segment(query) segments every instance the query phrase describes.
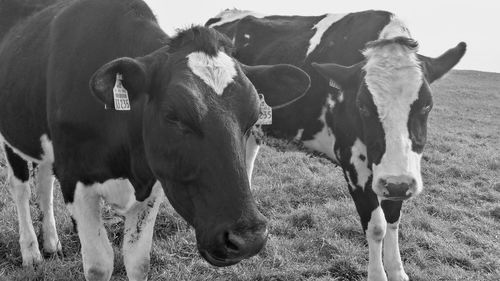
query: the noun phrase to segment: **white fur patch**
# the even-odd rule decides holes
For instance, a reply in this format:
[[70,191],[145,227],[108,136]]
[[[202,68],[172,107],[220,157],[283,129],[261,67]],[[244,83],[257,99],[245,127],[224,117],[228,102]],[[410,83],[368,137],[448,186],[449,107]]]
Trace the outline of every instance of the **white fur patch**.
[[[381,123],[385,133],[386,150],[379,165],[373,165],[373,186],[375,190],[378,181],[381,177],[390,176],[410,176],[416,180],[418,190],[422,190],[422,182],[420,170],[420,156],[411,150],[412,144],[410,138],[407,124],[409,116],[411,104],[416,100],[423,81],[423,75],[415,51],[398,44],[390,44],[385,46],[371,48],[364,51],[367,62],[364,68],[366,72],[365,81],[375,103]],[[409,36],[407,29],[401,27],[399,20],[393,20],[380,35],[389,38],[393,36]]]
[[334,147],[336,139],[331,129],[328,125],[326,121],[326,114],[329,107],[328,103],[334,101],[327,101],[327,104],[323,108],[319,120],[322,122],[323,126],[322,130],[316,134],[312,140],[303,141],[304,146],[310,150],[317,151],[323,153],[332,160],[338,164],[339,162],[334,152]]
[[196,75],[215,91],[217,95],[222,95],[225,89],[233,80],[237,73],[233,59],[223,52],[219,52],[216,56],[210,56],[203,52],[193,52],[187,56],[188,60],[188,66],[195,75]]
[[384,264],[389,280],[400,280],[405,281],[410,280],[404,270],[400,254],[398,237],[398,233],[399,221],[395,222],[397,223],[391,224],[387,224],[387,229],[383,244],[383,260]]
[[296,136],[293,138],[294,140],[299,141],[302,139],[302,134],[303,136],[304,129],[299,129],[297,132]]
[[393,38],[398,36],[402,36],[411,38],[411,35],[408,28],[406,26],[404,22],[400,19],[393,15],[392,14],[390,22],[385,26],[379,34],[379,39],[388,39]]
[[320,44],[322,36],[331,25],[343,18],[346,14],[328,14],[315,25],[314,25],[312,29],[316,29],[316,33],[312,36],[309,42],[309,46],[307,51],[306,53],[306,57],[313,52],[316,47]]
[[251,183],[252,181],[252,176],[254,167],[254,163],[261,145],[258,145],[254,135],[252,134],[251,133],[247,140],[246,145],[246,159],[247,173],[249,181],[250,187],[252,187]]
[[230,9],[226,9],[218,14],[213,18],[221,18],[221,20],[217,22],[210,24],[209,27],[213,27],[218,26],[241,19],[247,16],[253,16],[257,18],[261,18],[266,16],[265,15],[246,10]]
[[[353,186],[354,190],[358,186],[364,190],[364,188],[371,174],[371,171],[368,166],[367,159],[367,152],[366,145],[358,139],[356,140],[351,148],[351,156],[350,163],[355,167],[357,175],[357,185]],[[364,160],[361,159],[360,156],[364,156]]]
[[156,182],[149,197],[142,202],[136,202],[125,214],[125,220],[123,244],[123,258],[129,280],[146,280],[148,275],[150,260],[150,256],[153,234],[153,230],[158,211],[161,204],[164,200],[164,193],[160,183]]
[[366,236],[369,248],[368,280],[387,280],[382,261],[382,246],[384,237],[386,232],[386,228],[387,224],[385,220],[384,214],[380,206],[372,211],[370,222],[369,220],[368,225],[366,232]]
[[80,182],[78,182],[75,189],[73,202],[68,204],[67,207],[77,224],[78,235],[80,240],[84,272],[86,279],[91,280],[96,278],[96,274],[104,280],[109,280],[111,276],[113,268],[113,249],[108,239],[106,230],[103,225],[100,209],[100,195],[97,191],[100,184],[96,184],[91,186],[86,186]]

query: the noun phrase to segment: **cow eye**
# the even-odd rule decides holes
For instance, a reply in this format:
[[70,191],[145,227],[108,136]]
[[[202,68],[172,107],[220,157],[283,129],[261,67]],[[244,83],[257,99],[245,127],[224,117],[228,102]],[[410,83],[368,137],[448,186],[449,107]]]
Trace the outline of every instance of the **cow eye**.
[[425,107],[421,108],[420,113],[421,115],[425,115],[429,113],[431,111],[432,107],[431,105],[426,105],[428,106],[423,106]]

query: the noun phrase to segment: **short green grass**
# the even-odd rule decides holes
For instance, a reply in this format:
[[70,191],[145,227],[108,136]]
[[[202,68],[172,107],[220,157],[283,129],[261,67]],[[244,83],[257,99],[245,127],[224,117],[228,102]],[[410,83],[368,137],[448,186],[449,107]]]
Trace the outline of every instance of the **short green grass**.
[[[426,189],[420,196],[404,204],[400,238],[401,252],[407,273],[413,281],[444,280],[500,280],[500,74],[485,73],[472,71],[454,71],[433,86],[435,106],[430,116],[428,142],[422,164]],[[254,176],[255,197],[260,209],[270,220],[270,238],[264,250],[255,257],[228,268],[214,268],[201,259],[196,250],[193,230],[166,203],[157,219],[151,256],[150,280],[245,280],[268,281],[323,280],[366,280],[368,250],[359,221],[340,169],[328,161],[300,151],[291,144],[274,140],[273,147],[264,146],[257,160]],[[56,190],[56,218],[65,256],[46,260],[33,271],[22,270],[18,239],[18,230],[15,208],[5,186],[5,169],[3,162],[0,171],[0,275],[0,280],[83,280],[79,243],[63,204],[60,191]],[[112,280],[126,280],[126,274],[120,255],[120,248],[122,221],[116,220],[106,223],[115,248],[115,269]],[[40,226],[35,197],[32,199],[32,213],[38,233]]]

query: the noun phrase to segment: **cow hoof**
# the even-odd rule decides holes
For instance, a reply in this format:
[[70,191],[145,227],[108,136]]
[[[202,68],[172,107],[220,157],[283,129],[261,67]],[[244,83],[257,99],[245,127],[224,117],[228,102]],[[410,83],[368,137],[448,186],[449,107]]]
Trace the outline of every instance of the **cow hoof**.
[[51,252],[44,249],[42,253],[43,253],[44,260],[45,259],[62,258],[64,257],[64,255],[61,249],[59,249],[56,251]]
[[103,268],[99,267],[90,267],[85,274],[85,276],[86,280],[93,281],[107,281],[110,279],[111,275],[112,272]]
[[378,271],[373,273],[369,272],[368,275],[367,281],[386,281],[388,280],[385,274],[385,272],[382,272]]
[[60,241],[59,240],[51,241],[47,239],[44,239],[43,244],[43,254],[44,258],[59,257],[63,257],[63,254]]
[[409,281],[409,278],[407,274],[402,270],[400,271],[392,272],[388,272],[388,280],[391,281]]
[[35,265],[40,264],[42,261],[43,260],[39,250],[37,249],[33,249],[30,251],[24,251],[22,255],[23,263],[22,261],[22,266],[25,268],[29,269],[33,269]]

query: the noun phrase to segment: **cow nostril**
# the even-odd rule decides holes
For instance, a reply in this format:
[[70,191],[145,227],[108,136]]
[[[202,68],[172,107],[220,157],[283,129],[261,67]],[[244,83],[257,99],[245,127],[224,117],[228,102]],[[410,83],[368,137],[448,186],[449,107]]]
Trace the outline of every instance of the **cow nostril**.
[[227,251],[231,253],[239,253],[243,242],[241,238],[229,231],[225,233],[225,238],[224,240]]

